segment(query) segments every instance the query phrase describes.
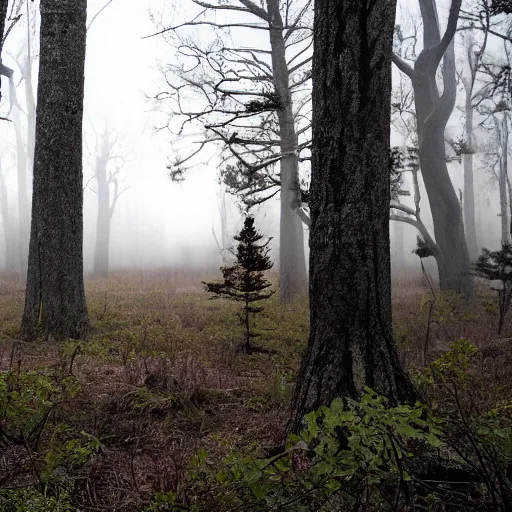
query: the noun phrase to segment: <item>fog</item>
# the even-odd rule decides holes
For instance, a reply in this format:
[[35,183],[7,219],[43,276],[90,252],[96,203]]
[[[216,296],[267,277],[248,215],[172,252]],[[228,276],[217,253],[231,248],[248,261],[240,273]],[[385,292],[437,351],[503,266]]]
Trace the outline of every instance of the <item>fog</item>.
[[[190,134],[201,136],[197,127],[181,142],[166,130],[155,130],[168,122],[165,113],[155,111],[156,104],[149,99],[165,87],[157,64],[172,57],[172,51],[161,37],[146,37],[158,29],[150,18],[150,10],[157,20],[175,21],[186,15],[185,2],[181,2],[181,12],[173,11],[165,0],[114,0],[90,26],[87,46],[84,133],[84,263],[86,275],[92,271],[96,229],[97,199],[93,169],[95,156],[95,132],[100,135],[107,121],[110,130],[118,136],[117,152],[124,157],[125,163],[120,171],[122,191],[113,214],[110,247],[110,267],[112,271],[121,269],[178,268],[184,267],[212,271],[222,263],[212,231],[220,234],[219,196],[223,190],[218,181],[218,150],[207,149],[181,184],[169,179],[166,164],[175,157],[175,150],[193,146]],[[477,153],[475,164],[475,185],[479,246],[496,247],[500,240],[499,203],[496,177],[486,167],[485,157]],[[417,232],[413,226],[391,223],[392,254],[395,272],[419,270],[419,260],[412,252],[416,245]],[[17,217],[16,202],[15,137],[12,123],[2,122],[0,126],[0,152],[9,200],[9,211],[13,220]],[[260,231],[275,238],[273,258],[277,262],[277,251],[279,203],[275,197],[262,207],[257,208],[257,224]],[[23,18],[6,41],[3,63],[15,69],[15,83],[20,82],[13,56],[23,48],[26,23]],[[235,198],[228,196],[228,228],[233,235],[242,222]],[[455,161],[449,163],[452,180],[457,191],[463,189],[463,171],[461,162]],[[449,123],[449,131],[458,137],[463,128],[462,113],[456,109]],[[428,200],[422,187],[421,209],[425,225],[433,232]],[[406,20],[406,8],[414,13],[417,6],[402,0],[397,23]],[[105,4],[105,0],[89,0],[89,20]],[[2,234],[0,246],[0,268],[5,267],[6,255]],[[402,228],[404,235],[404,248],[397,246],[397,233]],[[402,145],[402,136],[394,131],[391,144]],[[446,20],[446,2],[439,2],[441,20]],[[477,130],[477,138],[484,141],[489,135],[483,130]],[[1,114],[8,114],[8,102],[2,101]],[[9,97],[5,79],[2,83],[3,97]],[[37,84],[37,61],[34,66],[34,88]],[[403,202],[411,205],[411,197],[404,197]],[[24,109],[24,98],[20,91],[20,102]],[[404,187],[411,189],[407,177]],[[399,72],[394,68],[395,82]],[[462,105],[462,95],[457,104]]]

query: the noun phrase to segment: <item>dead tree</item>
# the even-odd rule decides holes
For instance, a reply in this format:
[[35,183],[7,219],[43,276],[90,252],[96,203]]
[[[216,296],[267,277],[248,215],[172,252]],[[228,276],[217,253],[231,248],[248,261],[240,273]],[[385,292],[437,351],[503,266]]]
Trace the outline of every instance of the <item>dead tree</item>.
[[28,262],[29,243],[30,231],[30,202],[28,193],[27,166],[27,154],[23,132],[22,111],[18,102],[13,76],[9,77],[9,93],[12,106],[12,117],[15,134],[16,148],[17,190],[18,215],[19,219],[19,240],[20,250],[19,254],[22,279],[26,278]]
[[96,138],[95,151],[94,176],[96,183],[96,189],[89,187],[97,196],[98,202],[96,238],[94,257],[94,276],[98,278],[107,278],[109,271],[109,256],[111,225],[112,218],[119,198],[129,187],[122,185],[121,172],[126,162],[126,157],[122,154],[118,136],[109,130],[106,122],[102,135],[95,134]]
[[[179,65],[168,65],[163,69],[169,89],[157,95],[155,100],[172,102],[171,118],[181,117],[183,122],[178,133],[185,133],[189,124],[201,125],[206,135],[198,142],[198,149],[188,156],[179,158],[170,166],[171,176],[182,177],[186,167],[208,142],[217,142],[222,149],[221,167],[224,181],[230,190],[237,194],[251,207],[279,194],[281,199],[280,226],[280,302],[287,303],[306,293],[307,285],[302,222],[310,222],[303,207],[299,179],[299,163],[309,161],[310,134],[310,97],[309,93],[312,37],[310,24],[311,0],[305,0],[297,9],[291,0],[266,0],[261,6],[250,0],[236,0],[214,3],[191,0],[203,13],[191,21],[161,30],[177,50]],[[250,39],[252,31],[268,34],[268,46],[236,45],[224,40],[222,30],[238,31],[238,38]],[[201,45],[181,31],[197,26],[213,28],[214,42]],[[226,15],[236,14],[237,18],[218,23],[212,16],[221,12]],[[241,12],[249,22],[239,21]]]
[[[479,84],[479,78],[484,70],[484,59],[490,38],[498,38],[506,41],[510,39],[510,34],[507,28],[508,22],[504,16],[498,16],[504,12],[493,0],[477,0],[475,4],[461,10],[460,19],[463,25],[458,29],[463,37],[466,68],[465,72],[460,74],[465,93],[464,111],[465,115],[465,137],[459,144],[459,154],[463,156],[464,172],[464,193],[463,197],[464,219],[465,228],[470,256],[473,260],[478,256],[479,250],[477,240],[475,210],[475,198],[473,180],[474,155],[478,150],[476,138],[474,134],[474,115],[476,110],[485,98],[486,85]],[[481,32],[481,36],[477,37],[476,32]],[[500,182],[505,183],[501,177]],[[508,232],[508,224],[505,232]]]
[[509,201],[507,191],[510,193],[510,182],[508,172],[508,155],[509,133],[509,113],[505,111],[500,114],[494,112],[492,116],[494,122],[496,139],[499,155],[499,177],[498,181],[499,185],[500,207],[501,227],[501,243],[506,245],[510,240],[510,222],[509,207],[512,207],[512,202]]
[[508,243],[511,237],[512,227],[512,193],[511,182],[508,171],[509,133],[509,126],[512,109],[512,79],[511,74],[512,56],[509,49],[509,42],[503,39],[503,54],[498,57],[490,57],[481,63],[480,74],[483,85],[479,92],[479,113],[485,117],[480,124],[492,131],[495,144],[495,165],[499,168],[497,173],[500,202],[501,234],[502,245]]
[[[32,12],[31,7],[32,2],[26,2],[25,20],[26,24],[26,40],[17,55],[10,55],[17,65],[18,70],[9,75],[9,94],[11,118],[15,134],[16,148],[17,190],[17,199],[19,226],[19,256],[22,280],[26,278],[27,273],[30,227],[30,189],[31,189],[35,139],[35,119],[36,111],[32,71],[35,61],[34,49],[35,17]],[[25,103],[22,107],[19,101],[17,88],[15,82],[15,77],[19,83],[23,82]]]
[[463,208],[464,214],[464,224],[470,257],[473,261],[478,255],[479,249],[477,239],[475,209],[474,176],[474,155],[477,151],[477,142],[474,133],[474,116],[475,106],[478,101],[475,91],[476,80],[484,53],[486,49],[488,37],[488,31],[484,31],[483,41],[478,42],[471,31],[465,43],[466,72],[461,74],[461,79],[465,92],[464,110],[465,116],[465,138],[460,145],[460,152],[463,158],[464,178]]
[[5,253],[5,269],[7,273],[11,274],[15,272],[16,266],[15,248],[16,244],[15,240],[13,223],[10,215],[7,190],[5,180],[5,170],[2,168],[0,160],[0,213],[2,220],[4,233]]
[[[13,74],[13,70],[2,63],[2,58],[3,48],[6,40],[9,34],[18,21],[22,18],[21,10],[23,5],[23,0],[0,0],[0,103],[2,99],[1,88],[1,77],[11,78]],[[7,119],[3,117],[0,119],[4,120]]]
[[[468,295],[472,294],[472,281],[469,271],[469,256],[459,202],[448,172],[445,150],[445,128],[455,105],[456,93],[456,79],[454,45],[453,41],[461,6],[461,0],[452,0],[447,27],[441,38],[436,2],[432,0],[418,0],[423,21],[423,49],[414,62],[414,67],[395,53],[393,60],[397,67],[411,79],[414,90],[419,150],[420,167],[431,208],[436,242],[444,256],[444,265],[439,270],[440,287],[444,290],[449,289]],[[443,59],[443,93],[440,95],[436,81],[437,70]]]
[[223,189],[217,193],[217,206],[219,214],[220,226],[220,235],[218,237],[214,227],[212,225],[212,233],[219,253],[221,257],[222,265],[225,266],[233,262],[234,254],[233,236],[230,234],[228,226],[228,217],[226,199],[226,193],[225,189]]
[[390,215],[390,220],[409,224],[417,229],[425,248],[428,248],[428,253],[424,253],[423,257],[428,256],[433,256],[440,270],[444,267],[444,256],[441,250],[432,237],[422,220],[421,215],[420,203],[421,199],[418,177],[419,167],[418,162],[417,151],[414,147],[410,147],[402,167],[403,172],[410,172],[412,177],[413,185],[413,189],[414,207],[403,204],[396,198],[391,200],[390,205],[391,212]]

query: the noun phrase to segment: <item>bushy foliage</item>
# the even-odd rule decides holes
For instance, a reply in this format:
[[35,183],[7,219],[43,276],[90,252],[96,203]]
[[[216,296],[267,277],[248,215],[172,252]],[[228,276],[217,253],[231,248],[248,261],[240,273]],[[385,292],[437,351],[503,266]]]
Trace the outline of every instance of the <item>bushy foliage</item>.
[[[0,510],[8,512],[62,512],[76,510],[72,507],[70,495],[76,474],[101,447],[99,439],[85,432],[76,430],[64,423],[54,424],[49,421],[50,414],[55,415],[58,408],[77,394],[81,389],[73,375],[53,373],[46,371],[23,371],[18,369],[0,373],[0,448],[20,448],[26,461],[29,479],[25,484],[14,488],[0,490]],[[16,475],[1,475],[3,482],[16,481]],[[35,485],[28,485],[31,480]]]
[[0,490],[0,509],[3,512],[71,512],[76,510],[69,501],[69,497],[66,493],[62,493],[59,497],[44,495],[46,494],[35,489],[19,489],[15,490]]
[[403,149],[397,146],[395,146],[390,149],[390,157],[389,161],[390,173],[390,183],[391,199],[396,201],[401,196],[409,196],[410,192],[402,188],[403,186],[403,173],[409,171],[415,171],[419,167],[418,160],[418,149],[413,146],[408,146],[407,148]]
[[443,434],[443,442],[446,451],[450,456],[463,480],[478,483],[485,491],[480,490],[478,499],[471,497],[468,490],[467,505],[488,506],[487,510],[509,510],[505,507],[512,502],[512,400],[506,398],[489,408],[477,404],[473,395],[475,390],[484,383],[476,381],[478,375],[474,370],[473,362],[478,350],[469,340],[460,339],[451,345],[450,349],[421,372],[417,382],[436,415],[444,419]]
[[498,326],[498,334],[502,333],[505,318],[510,306],[512,298],[512,244],[506,242],[499,251],[491,251],[484,248],[473,267],[472,271],[477,276],[490,281],[498,294],[499,309]]
[[413,249],[412,253],[416,254],[421,259],[429,257],[434,255],[434,252],[430,244],[422,239],[418,236],[417,237],[417,245],[415,249]]
[[367,510],[399,510],[407,503],[411,504],[409,493],[406,488],[411,479],[408,469],[408,460],[412,455],[410,444],[416,443],[416,456],[420,450],[437,448],[440,444],[438,421],[429,416],[423,405],[390,407],[386,399],[367,387],[361,401],[336,399],[329,407],[325,406],[305,416],[306,426],[299,434],[288,436],[284,452],[266,459],[246,454],[236,453],[225,459],[221,470],[211,469],[208,454],[200,453],[194,460],[194,496],[190,498],[189,510],[204,510],[215,504],[224,509],[236,508],[253,511],[282,510],[304,511]]
[[0,445],[4,443],[27,444],[33,449],[37,449],[40,437],[49,415],[53,409],[65,399],[77,393],[78,386],[74,377],[68,376],[58,380],[47,374],[35,371],[10,371],[0,373]]
[[510,0],[492,0],[491,5],[491,9],[490,11],[492,15],[505,14],[512,14],[512,1]]
[[185,500],[178,500],[174,493],[158,493],[149,510],[182,510],[197,511],[214,509],[263,511],[278,510],[303,511],[339,511],[343,510],[386,511],[425,510],[434,511],[457,510],[505,510],[510,500],[510,473],[512,466],[512,403],[498,403],[489,410],[476,410],[464,401],[464,391],[474,385],[472,366],[477,349],[467,339],[460,339],[444,354],[432,363],[418,376],[417,383],[432,409],[418,403],[414,406],[391,406],[386,399],[367,388],[361,401],[336,399],[329,407],[322,407],[306,416],[304,429],[297,435],[289,436],[281,452],[269,458],[259,457],[255,449],[242,453],[234,451],[220,463],[205,452],[200,452],[192,461],[191,480]]
[[434,301],[434,307],[432,308],[430,320],[434,323],[441,325],[446,324],[459,318],[466,318],[468,314],[467,311],[467,305],[463,296],[460,294],[451,290],[444,291],[436,291],[434,298],[430,292],[421,297],[420,302],[420,309],[427,314],[430,308],[430,304]]

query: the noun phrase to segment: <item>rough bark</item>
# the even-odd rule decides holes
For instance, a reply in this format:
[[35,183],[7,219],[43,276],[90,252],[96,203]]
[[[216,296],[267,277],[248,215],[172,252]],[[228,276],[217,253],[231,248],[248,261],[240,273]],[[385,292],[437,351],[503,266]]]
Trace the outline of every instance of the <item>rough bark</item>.
[[[4,37],[5,25],[7,14],[8,0],[0,0],[0,66],[1,68],[2,58],[3,41]],[[0,102],[2,98],[1,89],[1,81],[3,73],[3,69],[0,69]]]
[[37,112],[32,218],[25,308],[22,323],[22,337],[30,341],[38,336],[51,339],[84,338],[89,326],[84,290],[82,242],[83,234],[82,143],[82,129],[87,0],[41,0],[40,59]]
[[15,254],[15,240],[14,231],[9,213],[8,202],[8,197],[4,177],[0,168],[0,213],[2,218],[2,222],[4,230],[5,254],[5,271],[8,273],[12,273],[16,271]]
[[[455,105],[456,93],[456,79],[454,47],[453,37],[461,5],[461,0],[452,0],[448,25],[443,38],[441,38],[435,0],[419,0],[424,27],[424,48],[416,61],[414,69],[410,73],[414,90],[418,129],[420,166],[431,209],[436,241],[444,256],[444,266],[438,270],[441,290],[453,290],[468,296],[472,294],[472,281],[469,269],[470,262],[459,201],[449,175],[446,160],[444,130]],[[443,57],[443,93],[440,97],[436,81],[437,67]]]
[[[7,14],[8,0],[0,0],[0,56],[1,56],[1,51],[3,48],[3,39],[4,35],[5,25]],[[1,61],[1,57],[0,57],[0,61]]]
[[7,15],[7,8],[8,0],[0,0],[0,49],[2,48],[3,44],[3,38],[5,26],[5,23]]
[[279,98],[280,108],[277,112],[280,133],[281,151],[285,156],[281,159],[280,166],[281,195],[280,232],[280,254],[279,263],[280,285],[280,300],[282,304],[287,304],[307,294],[307,278],[304,247],[304,235],[302,222],[295,212],[301,206],[297,147],[298,141],[296,132],[292,98],[290,89],[288,65],[287,66],[283,22],[279,8],[279,0],[267,0],[267,10],[269,17],[269,28],[272,64],[274,85]]
[[399,363],[392,335],[389,218],[390,191],[389,158],[391,85],[391,58],[396,0],[317,0],[315,4],[313,80],[313,141],[311,186],[310,279],[310,337],[297,380],[288,431],[298,431],[306,413],[332,401],[337,396],[359,397],[365,385],[389,397],[393,403],[412,400],[415,394],[410,382]]

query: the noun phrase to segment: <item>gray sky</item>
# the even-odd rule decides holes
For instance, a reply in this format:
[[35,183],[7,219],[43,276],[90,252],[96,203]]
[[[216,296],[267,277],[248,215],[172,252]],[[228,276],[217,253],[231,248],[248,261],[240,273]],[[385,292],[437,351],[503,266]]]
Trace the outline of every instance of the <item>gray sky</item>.
[[[119,200],[113,222],[111,252],[113,263],[129,266],[150,263],[167,266],[178,258],[190,259],[207,247],[213,248],[212,225],[218,225],[216,208],[217,172],[215,168],[217,161],[211,150],[202,161],[207,165],[199,165],[187,175],[186,183],[173,184],[167,176],[165,165],[168,158],[174,158],[170,141],[172,136],[165,131],[155,135],[153,128],[162,121],[162,116],[151,111],[152,105],[144,95],[153,95],[161,89],[161,77],[157,69],[157,61],[173,58],[170,48],[159,37],[146,39],[141,38],[154,32],[155,28],[149,18],[149,9],[157,13],[164,7],[171,13],[172,0],[114,0],[92,25],[87,42],[85,115],[84,123],[88,144],[92,148],[91,122],[100,131],[106,117],[111,128],[118,133],[130,159],[125,169],[126,183],[130,188]],[[85,244],[86,268],[90,268],[95,237],[96,196],[92,190],[85,189]],[[6,52],[16,53],[23,40],[24,29],[21,23],[7,40]],[[277,215],[268,214],[262,221],[261,230],[277,237]],[[417,1],[399,0],[398,22],[402,22],[402,9],[418,13]],[[174,16],[175,21],[183,20],[185,16],[190,16],[189,0],[181,0]],[[456,189],[462,187],[462,167],[458,164],[451,164],[451,171]],[[0,138],[14,141],[13,130],[9,123],[0,123]],[[264,44],[266,32],[251,31],[251,42],[244,41],[245,45]],[[93,16],[106,0],[89,0],[89,17]],[[13,198],[16,190],[15,169],[8,174],[7,183]],[[445,23],[449,1],[439,0],[441,23]],[[86,183],[93,174],[86,152],[84,175]],[[412,245],[416,234],[411,226],[405,226]],[[424,217],[428,224],[428,204],[424,193]],[[480,191],[488,178],[482,175],[478,180]],[[274,199],[269,210],[276,212],[278,204]],[[4,58],[7,65],[13,65],[7,53]],[[450,123],[456,125],[460,122],[454,116]],[[207,29],[201,28],[198,32],[203,36]],[[500,221],[494,218],[497,232]],[[90,188],[94,189],[94,181],[90,181]],[[231,209],[236,217],[236,209],[231,205]]]

